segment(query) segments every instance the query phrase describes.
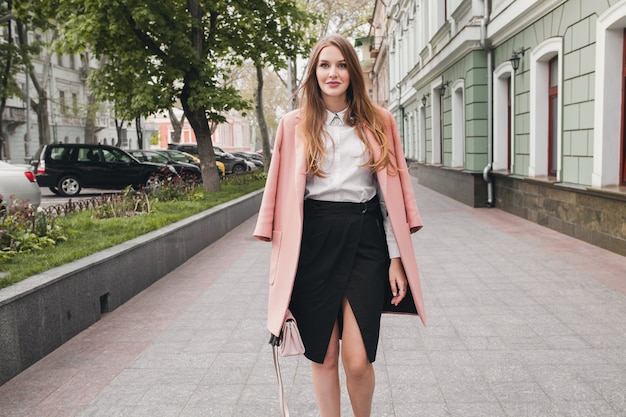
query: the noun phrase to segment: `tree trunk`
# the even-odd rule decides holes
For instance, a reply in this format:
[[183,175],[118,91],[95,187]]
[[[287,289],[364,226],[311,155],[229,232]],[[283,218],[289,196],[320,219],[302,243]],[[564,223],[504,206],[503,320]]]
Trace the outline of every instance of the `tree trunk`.
[[[179,143],[184,124],[185,116],[184,112],[179,121],[171,108],[168,109],[170,121],[173,128],[173,131],[171,139],[172,143]],[[169,142],[170,137],[167,141]]]
[[[37,113],[37,121],[39,140],[40,145],[50,144],[51,142],[50,129],[47,94],[45,90],[41,89],[37,83],[36,87],[38,95],[38,103],[31,99],[31,108]],[[36,78],[35,74],[31,72],[31,79]]]
[[[220,177],[217,172],[215,155],[212,143],[212,133],[207,116],[206,107],[198,108],[190,106],[189,99],[194,96],[193,91],[193,85],[199,81],[199,69],[193,66],[186,73],[184,79],[184,85],[181,92],[181,102],[185,115],[189,122],[195,134],[198,148],[198,152],[201,162],[201,168],[204,190],[208,192],[217,192],[221,191]],[[192,26],[191,33],[191,42],[199,57],[203,57],[203,53],[204,26],[203,22],[204,14],[200,2],[196,0],[187,0],[187,6],[193,20],[196,24]]]
[[[185,110],[187,119],[188,119],[194,131],[196,138],[198,148],[198,152],[201,163],[201,168],[204,190],[210,192],[217,192],[221,191],[220,177],[219,177],[216,166],[216,160],[211,138],[212,134],[206,114],[205,109],[194,110],[196,111]],[[187,107],[184,103],[183,107]]]
[[87,107],[85,124],[84,135],[84,139],[85,143],[92,144],[96,144],[96,128],[95,124],[96,114],[96,104],[95,98],[93,94],[89,94],[87,98]]
[[291,97],[290,106],[290,110],[295,110],[297,107],[297,95],[296,93],[298,88],[297,75],[297,67],[296,60],[290,60],[288,63],[288,69],[290,76],[290,89]]
[[[5,159],[9,156],[8,141],[5,139],[3,123],[3,116],[6,105],[6,95],[3,93],[0,103],[0,160]],[[11,53],[9,54],[6,61],[2,78],[2,91],[6,92],[11,75],[12,59]],[[7,27],[7,41],[9,44],[13,43],[12,30],[12,19],[9,17]],[[8,2],[8,13],[12,12],[11,8],[12,8],[11,2]]]
[[263,108],[263,87],[264,83],[263,74],[263,67],[260,63],[255,64],[257,79],[257,87],[254,95],[256,116],[262,140],[263,149],[264,169],[266,172],[269,170],[271,155],[270,140]]
[[140,149],[144,149],[143,134],[143,130],[141,126],[141,121],[140,117],[136,117],[135,120],[136,131],[138,143],[138,148]]

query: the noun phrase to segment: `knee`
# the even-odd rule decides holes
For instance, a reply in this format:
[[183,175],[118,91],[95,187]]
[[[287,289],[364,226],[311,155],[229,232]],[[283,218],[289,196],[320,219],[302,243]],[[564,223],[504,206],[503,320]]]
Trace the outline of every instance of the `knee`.
[[324,369],[333,370],[338,368],[338,354],[329,350],[329,351],[324,359],[324,361],[321,365]]
[[366,356],[361,357],[355,357],[343,358],[343,364],[346,375],[352,379],[358,379],[363,378],[369,376],[373,369],[373,367]]

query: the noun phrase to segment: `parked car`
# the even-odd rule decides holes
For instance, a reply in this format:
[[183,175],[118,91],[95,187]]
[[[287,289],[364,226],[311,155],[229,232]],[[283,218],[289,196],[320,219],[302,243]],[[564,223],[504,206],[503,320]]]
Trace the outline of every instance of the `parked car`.
[[168,149],[176,150],[198,156],[197,144],[193,143],[183,143],[185,144],[177,143],[169,143],[168,145]]
[[263,158],[262,156],[256,153],[241,151],[235,151],[230,153],[234,155],[234,156],[242,158],[254,164],[256,168],[260,169],[264,169],[264,165]]
[[166,164],[173,167],[181,178],[189,178],[199,182],[203,181],[200,168],[195,164],[183,161],[179,161],[171,157],[170,155],[159,152],[155,150],[137,149],[135,150],[128,150],[129,153],[140,161],[155,163]]
[[[252,167],[244,159],[236,157],[229,153],[225,152],[220,148],[216,146],[213,146],[216,159],[225,165],[226,174],[238,174],[251,171]],[[184,144],[170,143],[168,145],[168,149],[178,150],[190,153],[194,155],[198,155],[197,144],[190,144],[188,143]]]
[[[191,163],[199,167],[200,165],[200,159],[196,156],[189,153],[171,149],[156,149],[157,152],[164,154],[177,161]],[[221,178],[225,176],[225,167],[223,163],[219,161],[216,161],[217,170]]]
[[0,203],[5,204],[9,207],[16,203],[23,204],[29,204],[34,207],[39,207],[41,199],[41,192],[36,180],[34,173],[30,171],[30,167],[25,165],[15,165],[5,162],[0,161]]
[[40,147],[31,161],[31,165],[35,173],[37,181],[40,187],[47,187],[54,193],[69,197],[78,195],[82,188],[115,189],[122,189],[130,185],[137,189],[143,186],[150,186],[160,183],[166,176],[175,174],[174,168],[164,164],[141,162],[123,150],[113,146],[89,144],[49,144]]

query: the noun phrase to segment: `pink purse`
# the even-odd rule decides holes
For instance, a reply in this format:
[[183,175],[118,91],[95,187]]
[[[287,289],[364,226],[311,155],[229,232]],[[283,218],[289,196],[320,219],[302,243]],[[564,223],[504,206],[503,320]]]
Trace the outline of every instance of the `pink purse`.
[[296,321],[289,309],[286,312],[284,323],[282,328],[279,346],[281,356],[290,356],[303,354],[305,350],[297,325]]
[[290,417],[283,386],[278,357],[280,352],[280,356],[289,356],[303,354],[305,350],[302,340],[300,336],[296,321],[291,312],[287,309],[285,316],[284,322],[279,336],[272,335],[269,342],[272,346],[275,369],[279,388],[279,397],[281,412],[281,417]]

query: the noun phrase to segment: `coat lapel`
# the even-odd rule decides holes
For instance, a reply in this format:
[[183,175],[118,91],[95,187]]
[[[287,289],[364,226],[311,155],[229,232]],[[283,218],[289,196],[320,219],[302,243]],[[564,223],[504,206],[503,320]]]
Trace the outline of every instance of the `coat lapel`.
[[295,186],[296,196],[303,198],[306,184],[306,161],[305,138],[302,132],[302,126],[299,122],[295,128],[295,150],[294,173]]

